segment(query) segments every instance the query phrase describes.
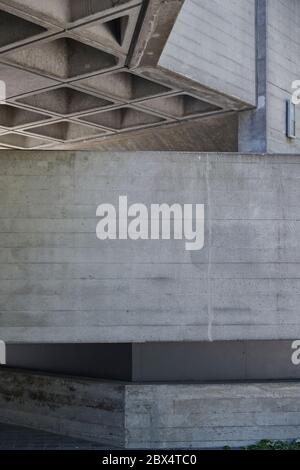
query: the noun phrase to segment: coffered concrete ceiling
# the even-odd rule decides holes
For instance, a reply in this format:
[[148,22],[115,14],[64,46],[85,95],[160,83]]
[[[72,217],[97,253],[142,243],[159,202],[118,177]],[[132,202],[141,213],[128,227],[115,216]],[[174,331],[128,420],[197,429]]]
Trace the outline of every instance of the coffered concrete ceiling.
[[0,147],[5,148],[34,149],[39,148],[82,148],[119,134],[151,127],[162,126],[225,112],[231,108],[231,103],[223,97],[218,100],[212,92],[205,92],[189,80],[177,78],[176,74],[157,68],[158,60],[184,0],[31,0],[0,0],[0,78],[6,85],[6,100],[0,106]]

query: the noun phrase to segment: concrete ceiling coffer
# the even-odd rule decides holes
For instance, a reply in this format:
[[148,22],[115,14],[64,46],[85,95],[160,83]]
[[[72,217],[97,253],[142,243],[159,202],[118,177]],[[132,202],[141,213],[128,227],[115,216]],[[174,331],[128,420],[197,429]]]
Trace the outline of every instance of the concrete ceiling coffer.
[[107,133],[107,131],[91,125],[78,123],[67,121],[60,121],[47,124],[36,127],[33,127],[27,130],[27,133],[33,134],[39,137],[56,141],[67,142],[72,142],[84,139],[88,139],[97,137],[102,136]]
[[40,113],[31,111],[23,109],[22,108],[6,104],[0,104],[0,126],[4,129],[15,129],[24,128],[33,124],[37,124],[38,122],[48,121],[54,118],[50,116],[42,113]]
[[121,12],[127,9],[141,4],[143,0],[53,0],[0,0],[0,8],[19,15],[26,15],[27,18],[31,18],[37,21],[63,30],[70,29],[82,24],[97,20],[101,18]]
[[15,102],[25,107],[39,111],[43,110],[54,115],[64,117],[69,117],[84,113],[108,108],[117,105],[117,102],[104,98],[98,96],[85,91],[79,90],[69,85],[61,85],[46,91],[41,91],[37,93],[33,93],[16,99]]
[[221,111],[221,108],[217,106],[199,99],[191,95],[184,93],[179,93],[168,96],[146,100],[138,103],[139,106],[162,115],[179,120],[185,119],[217,113]]
[[49,145],[49,141],[18,133],[8,133],[4,135],[0,135],[0,144],[2,148],[28,149],[41,148],[46,145]]
[[112,110],[89,115],[78,118],[80,120],[105,128],[109,130],[122,132],[128,130],[148,127],[166,121],[166,119],[148,112],[139,110],[129,106],[124,106],[124,107]]
[[0,0],[0,79],[6,83],[7,97],[5,103],[0,104],[0,148],[46,148],[71,149],[88,148],[91,144],[125,133],[139,130],[164,126],[228,111],[231,106],[226,97],[221,100],[196,83],[188,79],[180,80],[170,71],[161,72],[158,60],[182,6],[183,0]]
[[104,72],[120,67],[124,65],[124,60],[113,55],[95,48],[83,42],[71,38],[64,34],[45,39],[31,45],[28,45],[6,53],[1,56],[0,60],[14,66],[61,81],[69,81],[93,74]]
[[125,70],[121,71],[117,71],[108,75],[98,76],[77,81],[76,86],[107,96],[113,99],[128,103],[148,98],[153,98],[174,92],[171,88],[154,81],[145,78]]

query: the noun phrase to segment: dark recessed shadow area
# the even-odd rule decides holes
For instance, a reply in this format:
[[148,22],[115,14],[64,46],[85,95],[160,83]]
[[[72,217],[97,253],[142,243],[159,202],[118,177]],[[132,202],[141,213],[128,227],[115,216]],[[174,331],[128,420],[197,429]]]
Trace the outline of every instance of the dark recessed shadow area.
[[69,21],[74,22],[82,19],[99,13],[103,13],[110,12],[111,9],[120,6],[125,7],[132,2],[129,0],[89,0],[87,3],[86,0],[62,0],[68,4],[69,17]]
[[[12,4],[22,11],[30,12],[34,16],[40,19],[41,18],[54,24],[59,24],[62,26],[72,26],[70,23],[81,21],[89,20],[98,15],[104,15],[110,14],[120,7],[125,8],[131,4],[133,0],[53,0],[14,0]],[[5,3],[11,6],[12,1],[5,0]]]
[[34,39],[34,37],[48,31],[41,26],[4,11],[0,9],[0,47],[12,46],[13,47],[15,43],[26,40]]
[[44,114],[40,114],[35,112],[28,111],[20,108],[9,105],[4,104],[0,104],[0,126],[6,127],[8,128],[12,128],[20,126],[29,125],[33,123],[50,119],[50,117]]
[[53,373],[81,376],[108,379],[114,379],[130,381],[132,378],[132,350],[130,344],[8,344],[6,354],[7,365],[11,367],[21,368]]
[[96,22],[96,24],[88,25],[85,29],[91,39],[97,40],[101,40],[103,43],[112,44],[116,46],[122,46],[124,41],[128,24],[129,19],[128,15],[124,15],[113,19],[108,21],[100,22],[102,23]]
[[[300,365],[295,365],[292,360],[298,352],[291,348],[292,340],[263,340],[259,341],[226,341],[183,343],[87,344],[7,344],[7,366],[63,374],[115,380],[122,380],[145,383],[150,382],[207,382],[285,380],[300,380]],[[300,351],[297,357],[300,358]]]

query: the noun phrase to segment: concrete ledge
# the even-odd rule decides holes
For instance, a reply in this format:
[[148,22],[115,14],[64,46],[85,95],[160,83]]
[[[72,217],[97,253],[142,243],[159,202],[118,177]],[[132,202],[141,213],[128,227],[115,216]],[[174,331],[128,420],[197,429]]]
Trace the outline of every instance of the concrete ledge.
[[37,374],[2,368],[0,372],[0,402],[1,422],[28,426],[34,428],[92,440],[103,443],[109,447],[142,448],[205,448],[229,446],[238,447],[254,443],[262,439],[286,440],[299,438],[300,434],[300,382],[290,382],[205,384],[136,384]]
[[86,379],[49,375],[36,374],[3,368],[0,372],[0,406],[2,423],[16,424],[69,436],[78,437],[106,444],[111,447],[120,447],[124,445],[124,385]]
[[285,440],[296,439],[300,436],[300,404],[299,399],[300,383],[255,383],[201,384],[137,385],[126,386],[125,406],[126,448],[220,448],[226,446],[239,447],[255,443],[263,439],[278,440]]

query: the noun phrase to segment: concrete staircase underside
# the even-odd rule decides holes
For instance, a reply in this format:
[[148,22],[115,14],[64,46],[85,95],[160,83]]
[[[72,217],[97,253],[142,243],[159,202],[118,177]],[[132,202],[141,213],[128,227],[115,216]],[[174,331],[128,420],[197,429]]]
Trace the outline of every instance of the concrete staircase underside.
[[[47,149],[88,148],[92,143],[100,144],[122,134],[142,129],[174,125],[179,122],[193,120],[225,112],[244,105],[207,90],[190,80],[182,79],[166,70],[158,72],[157,62],[184,0],[169,0],[163,3],[169,18],[160,25],[162,0],[126,0],[97,2],[84,0],[74,3],[67,0],[45,1],[0,1],[0,78],[6,85],[6,101],[0,107],[0,148],[31,149]],[[150,16],[157,19],[157,28],[150,34],[147,28]],[[147,45],[151,40],[152,35],[161,38],[154,51]],[[142,57],[154,57],[150,67]]]

